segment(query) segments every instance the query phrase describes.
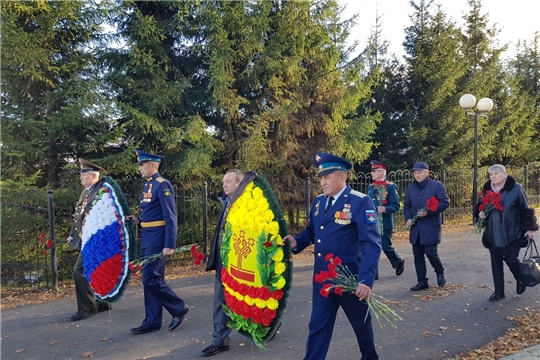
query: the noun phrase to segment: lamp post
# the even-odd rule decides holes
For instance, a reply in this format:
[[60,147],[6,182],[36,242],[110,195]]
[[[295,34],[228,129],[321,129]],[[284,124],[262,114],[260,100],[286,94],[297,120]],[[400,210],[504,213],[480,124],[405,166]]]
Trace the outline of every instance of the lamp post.
[[[466,94],[461,97],[459,101],[459,105],[465,110],[467,115],[474,115],[474,161],[473,188],[473,206],[477,204],[478,196],[478,117],[487,117],[487,112],[491,110],[493,106],[493,101],[488,98],[483,98],[476,102],[476,98],[471,94]],[[471,111],[476,104],[477,111]]]

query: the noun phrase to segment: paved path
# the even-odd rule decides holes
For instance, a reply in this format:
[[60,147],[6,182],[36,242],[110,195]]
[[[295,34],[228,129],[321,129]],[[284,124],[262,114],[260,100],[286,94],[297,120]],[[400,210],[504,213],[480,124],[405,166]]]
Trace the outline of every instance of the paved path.
[[[376,344],[381,359],[409,359],[422,360],[452,358],[463,352],[481,347],[515,325],[512,318],[523,314],[526,307],[540,307],[540,287],[530,288],[521,296],[515,294],[515,282],[506,268],[506,298],[496,304],[487,300],[493,291],[488,252],[481,246],[478,235],[471,235],[469,231],[445,236],[440,247],[440,256],[445,267],[448,283],[443,292],[437,287],[414,294],[408,290],[416,281],[410,244],[399,244],[395,247],[406,260],[405,273],[397,278],[383,254],[381,259],[380,280],[376,281],[374,292],[396,302],[395,308],[405,320],[395,330],[386,324],[381,328],[374,322]],[[68,319],[76,310],[75,299],[63,299],[45,303],[5,310],[1,314],[1,359],[78,359],[88,352],[96,359],[200,359],[200,352],[211,343],[212,320],[213,272],[202,275],[170,281],[171,286],[191,307],[183,324],[173,332],[166,331],[171,316],[165,315],[165,323],[161,331],[142,335],[130,335],[130,328],[139,326],[144,316],[142,286],[131,286],[111,313],[102,313],[79,322],[72,322]],[[304,353],[310,313],[312,258],[299,258],[294,260],[294,278],[286,313],[280,331],[265,351],[252,345],[246,338],[233,331],[231,338],[231,349],[214,357],[223,360],[259,359],[263,360],[302,359]],[[351,328],[344,314],[340,311],[327,359],[359,359],[359,351]],[[532,352],[531,358],[513,356],[506,360],[540,359],[540,346],[527,349]],[[435,275],[428,264],[431,286],[436,284]]]

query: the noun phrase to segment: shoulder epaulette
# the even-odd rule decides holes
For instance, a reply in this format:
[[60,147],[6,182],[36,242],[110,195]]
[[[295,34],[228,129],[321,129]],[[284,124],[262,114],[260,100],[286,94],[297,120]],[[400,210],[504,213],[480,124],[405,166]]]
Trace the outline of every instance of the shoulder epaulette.
[[321,194],[316,197],[318,198],[319,197],[323,197],[327,195],[324,194]]
[[353,195],[357,196],[361,198],[365,197],[367,195],[365,194],[355,190],[351,190],[350,194]]
[[155,180],[161,183],[165,181],[165,179],[161,177],[157,177]]
[[395,183],[390,181],[387,181],[387,184],[390,185],[395,185]]

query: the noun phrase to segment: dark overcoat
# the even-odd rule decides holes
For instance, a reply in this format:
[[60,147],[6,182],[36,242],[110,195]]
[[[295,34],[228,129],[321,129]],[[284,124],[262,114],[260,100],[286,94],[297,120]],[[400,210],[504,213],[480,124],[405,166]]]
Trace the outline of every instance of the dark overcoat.
[[[501,253],[505,252],[502,249],[510,245],[522,241],[524,232],[531,230],[536,232],[538,227],[534,213],[530,208],[527,197],[521,185],[512,177],[508,176],[503,187],[500,192],[501,198],[502,211],[494,209],[489,213],[486,219],[485,231],[482,236],[482,240],[483,244],[486,248],[494,250],[499,247]],[[478,206],[482,203],[482,198],[488,190],[492,190],[491,181],[487,181],[483,186],[482,195],[473,210],[473,215],[477,220],[479,212]]]
[[417,218],[414,225],[410,229],[409,239],[412,244],[423,245],[430,245],[439,244],[441,240],[442,228],[441,213],[449,207],[449,199],[445,188],[443,184],[430,178],[428,178],[419,184],[416,180],[407,187],[404,202],[404,211],[405,221],[412,219],[416,215],[418,211],[423,209],[426,205],[429,198],[433,196],[440,202],[435,211],[427,210],[427,216]]

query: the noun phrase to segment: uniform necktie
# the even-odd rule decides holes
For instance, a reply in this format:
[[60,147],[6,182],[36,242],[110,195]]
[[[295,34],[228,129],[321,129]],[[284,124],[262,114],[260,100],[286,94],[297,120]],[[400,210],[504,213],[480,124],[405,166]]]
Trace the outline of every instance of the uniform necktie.
[[327,205],[325,209],[325,215],[326,215],[328,211],[331,207],[334,199],[331,195],[328,199]]

